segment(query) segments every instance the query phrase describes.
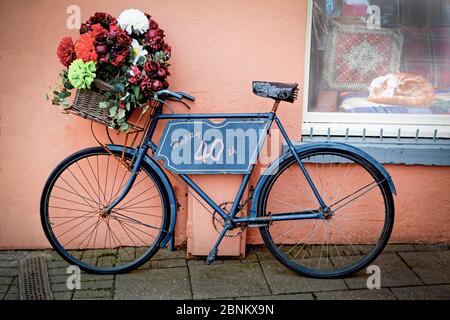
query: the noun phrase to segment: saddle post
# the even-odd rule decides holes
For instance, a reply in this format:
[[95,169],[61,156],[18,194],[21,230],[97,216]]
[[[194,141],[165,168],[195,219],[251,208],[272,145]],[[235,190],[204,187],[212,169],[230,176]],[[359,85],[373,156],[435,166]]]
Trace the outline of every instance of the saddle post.
[[281,100],[276,100],[273,106],[272,111],[274,113],[276,113],[279,106]]

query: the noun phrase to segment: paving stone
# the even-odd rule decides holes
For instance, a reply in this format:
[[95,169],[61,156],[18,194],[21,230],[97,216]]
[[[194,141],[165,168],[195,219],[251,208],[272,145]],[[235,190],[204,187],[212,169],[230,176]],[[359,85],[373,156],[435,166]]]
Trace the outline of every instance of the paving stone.
[[293,293],[297,293],[319,291],[324,291],[343,290],[347,288],[343,280],[339,279],[328,280],[305,278],[291,271],[278,262],[262,261],[261,265],[263,268],[264,272],[273,294]]
[[30,252],[24,251],[1,251],[0,254],[0,261],[15,261],[19,260],[27,255]]
[[81,284],[81,290],[89,290],[108,289],[112,289],[114,286],[114,284],[112,280],[107,280],[103,281],[82,281]]
[[6,294],[2,293],[0,293],[0,300],[3,300]]
[[403,300],[450,300],[450,285],[435,285],[431,286],[409,287],[393,288],[392,290],[394,294],[398,299]]
[[131,262],[135,260],[136,259],[135,252],[135,248],[133,247],[129,247],[125,248],[120,248],[119,251],[119,256],[118,260],[124,262]]
[[400,255],[419,277],[423,280],[425,284],[445,284],[450,283],[450,251],[431,251],[427,252],[399,253]]
[[182,249],[178,249],[172,252],[171,252],[166,248],[162,248],[164,249],[160,249],[152,258],[152,260],[161,260],[165,259],[182,258],[186,258],[187,256],[186,250]]
[[0,268],[14,268],[18,267],[18,260],[3,260],[5,261],[0,261]]
[[414,247],[415,247],[417,251],[441,251],[448,250],[448,244],[415,244]]
[[67,268],[65,267],[63,268],[49,268],[48,271],[49,276],[59,276],[64,275],[68,276],[70,275],[65,272],[67,272]]
[[20,300],[20,295],[18,293],[10,294],[9,293],[5,295],[3,299],[4,300]]
[[74,291],[68,288],[66,283],[57,283],[55,284],[51,284],[51,288],[52,292],[71,292]]
[[70,266],[71,265],[67,262],[63,260],[58,260],[56,261],[49,261],[47,262],[47,266],[49,269],[52,268],[66,268]]
[[367,290],[349,290],[343,291],[323,292],[315,293],[317,299],[320,300],[396,300],[395,296],[391,293],[389,289],[371,290],[365,289]]
[[10,287],[8,293],[9,294],[16,294],[20,293],[19,288],[19,287],[18,283],[13,283]]
[[[187,262],[189,267],[190,266],[197,266],[206,265],[206,258],[204,259],[200,259],[188,260]],[[223,261],[221,260],[215,260],[213,263],[213,265],[219,265],[223,264]]]
[[13,279],[13,277],[0,277],[0,285],[10,285],[12,283]]
[[185,267],[187,266],[186,259],[166,259],[168,260],[163,260],[149,261],[148,263],[150,268],[155,269],[168,268],[181,267]]
[[261,296],[249,297],[239,297],[235,299],[237,300],[314,300],[314,296],[310,293],[301,293],[303,294],[298,294],[278,295]]
[[[397,255],[392,253],[393,254],[382,254],[371,264],[380,267],[381,275],[381,288],[400,286],[419,285],[423,283]],[[367,288],[367,278],[373,273],[367,274],[367,268],[357,274],[343,279],[350,288],[355,289]]]
[[255,252],[259,260],[259,261],[263,261],[270,260],[275,261],[275,259],[268,249],[265,247],[264,247],[257,249],[256,252]]
[[13,277],[18,275],[18,268],[0,268],[0,276],[3,277]]
[[65,275],[57,275],[49,276],[49,279],[51,284],[55,284],[66,283],[68,278],[69,274]]
[[409,244],[388,244],[383,251],[383,253],[405,252],[417,251],[416,250],[416,249],[413,245]]
[[106,290],[76,290],[74,293],[73,299],[76,300],[108,300],[112,299],[112,291]]
[[0,293],[6,293],[8,291],[9,287],[9,285],[0,285]]
[[189,278],[189,273],[187,267],[181,268],[152,269],[146,270],[139,270],[124,274],[117,275],[115,282],[115,293],[114,298],[118,300],[140,299],[144,300],[183,299],[192,299]]
[[271,294],[259,265],[255,263],[249,263],[247,264],[198,265],[190,266],[190,271],[192,287],[194,299],[211,298],[220,298],[246,296],[264,295]]
[[83,272],[81,274],[81,280],[84,281],[99,281],[112,280],[114,279],[114,275],[102,275],[89,273]]
[[53,299],[56,300],[71,300],[72,298],[73,293],[71,291],[69,292],[54,292],[53,295]]

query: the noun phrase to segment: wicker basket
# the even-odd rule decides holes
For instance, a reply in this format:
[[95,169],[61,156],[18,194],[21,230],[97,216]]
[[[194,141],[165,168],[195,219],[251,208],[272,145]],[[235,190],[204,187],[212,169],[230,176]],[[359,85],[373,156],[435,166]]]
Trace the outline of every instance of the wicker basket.
[[92,120],[96,122],[107,126],[111,125],[111,121],[109,109],[108,107],[103,109],[99,108],[99,103],[105,101],[105,97],[102,93],[113,89],[114,87],[101,80],[97,79],[93,82],[93,89],[85,89],[77,90],[73,104],[70,108],[71,112],[86,119]]

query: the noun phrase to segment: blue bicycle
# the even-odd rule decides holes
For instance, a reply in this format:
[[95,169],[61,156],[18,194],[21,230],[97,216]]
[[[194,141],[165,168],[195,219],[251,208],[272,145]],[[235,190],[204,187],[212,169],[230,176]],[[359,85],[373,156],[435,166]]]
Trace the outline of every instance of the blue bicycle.
[[[153,257],[158,250],[168,245],[172,248],[177,214],[177,202],[173,188],[166,172],[189,186],[207,205],[219,236],[206,261],[211,264],[217,255],[223,237],[236,235],[248,228],[259,228],[262,239],[274,257],[287,267],[303,276],[318,278],[339,278],[360,271],[371,263],[382,251],[389,239],[394,221],[394,201],[395,187],[387,171],[371,156],[353,146],[331,142],[294,146],[276,114],[281,102],[295,102],[299,85],[267,82],[253,82],[254,94],[275,100],[272,111],[267,113],[215,114],[163,114],[163,107],[169,100],[182,101],[196,99],[188,94],[163,90],[158,93],[157,105],[145,126],[141,140],[136,148],[113,144],[81,150],[68,157],[55,168],[45,185],[41,200],[41,220],[46,235],[52,246],[64,259],[88,272],[103,274],[123,273],[139,267]],[[243,178],[233,201],[218,204],[190,178],[190,174],[200,174],[219,173],[243,174]],[[275,122],[284,140],[286,152],[270,164],[254,186],[247,188],[256,162],[270,129]],[[157,144],[153,139],[159,121],[167,121],[164,133]],[[227,135],[233,146],[226,145],[220,135]],[[243,137],[235,132],[249,133]],[[243,196],[250,189],[248,198]]]

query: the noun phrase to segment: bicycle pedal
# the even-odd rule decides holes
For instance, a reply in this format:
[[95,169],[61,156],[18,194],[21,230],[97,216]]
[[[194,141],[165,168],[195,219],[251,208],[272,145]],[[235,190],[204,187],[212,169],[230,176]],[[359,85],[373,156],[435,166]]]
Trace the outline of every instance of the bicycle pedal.
[[212,249],[209,254],[205,262],[205,264],[210,265],[213,263],[216,258],[218,250],[216,249]]

